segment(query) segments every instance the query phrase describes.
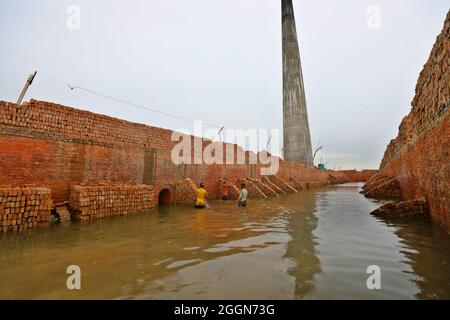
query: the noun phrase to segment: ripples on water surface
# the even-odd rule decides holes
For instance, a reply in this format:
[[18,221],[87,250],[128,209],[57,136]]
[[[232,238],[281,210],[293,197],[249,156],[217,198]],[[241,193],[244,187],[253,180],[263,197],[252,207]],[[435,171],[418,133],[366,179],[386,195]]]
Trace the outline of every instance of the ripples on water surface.
[[[199,210],[187,208],[162,208],[155,214],[116,218],[85,225],[76,224],[20,234],[8,234],[0,237],[0,298],[39,299],[65,298],[98,299],[325,299],[411,299],[450,298],[450,235],[427,221],[378,220],[368,214],[379,205],[376,201],[368,200],[358,193],[360,186],[354,184],[300,192],[266,200],[253,200],[248,208],[236,208],[232,202],[214,202],[211,209]],[[65,286],[67,265],[80,265],[82,273],[82,291],[68,291]],[[370,265],[380,265],[382,272],[382,289],[370,291],[366,287],[366,268]]]

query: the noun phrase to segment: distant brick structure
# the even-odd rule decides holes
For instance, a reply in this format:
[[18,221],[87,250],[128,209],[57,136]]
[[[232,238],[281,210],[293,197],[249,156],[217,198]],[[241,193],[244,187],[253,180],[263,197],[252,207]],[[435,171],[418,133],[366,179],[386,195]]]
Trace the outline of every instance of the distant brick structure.
[[392,177],[382,174],[376,174],[371,177],[362,188],[361,194],[362,192],[366,197],[370,198],[383,199],[390,199],[401,198],[401,191],[399,181]]
[[450,229],[450,96],[450,11],[446,19],[442,33],[437,38],[429,58],[420,74],[416,87],[416,93],[412,103],[412,111],[402,120],[397,138],[391,141],[386,150],[380,168],[380,172],[395,178],[399,181],[402,195],[405,199],[416,199],[424,197],[428,204],[431,217],[446,228]]
[[142,213],[147,213],[156,207],[156,201],[153,187],[146,185],[109,185],[107,186],[73,186],[70,190],[70,206],[73,220],[84,222],[92,221],[109,217],[116,216],[130,215]]
[[[221,197],[221,180],[226,177],[232,186],[231,197],[237,198],[239,182],[246,182],[251,198],[262,198],[329,184],[329,177],[343,175],[332,171],[308,168],[297,161],[280,161],[277,177],[266,178],[261,175],[262,163],[250,163],[249,159],[258,156],[234,144],[216,142],[191,136],[191,160],[214,143],[234,152],[234,160],[237,160],[237,151],[243,152],[246,164],[209,164],[202,162],[198,164],[175,164],[171,157],[172,150],[180,141],[172,141],[173,131],[130,122],[49,102],[32,100],[21,105],[9,102],[0,101],[0,186],[5,185],[12,187],[44,187],[51,192],[54,203],[64,207],[68,201],[73,220],[88,221],[124,214],[132,214],[160,205],[194,205],[196,185],[203,181],[211,200]],[[20,229],[16,218],[8,216],[7,230]],[[195,139],[200,140],[200,149],[195,149]],[[224,163],[227,159],[227,152],[223,153]],[[150,191],[153,195],[150,201],[147,195]]]
[[365,169],[367,170],[359,170],[361,171],[355,170],[340,170],[339,172],[344,174],[345,176],[349,178],[351,182],[365,182],[371,178],[374,175],[378,173],[378,170],[371,170]]
[[[185,164],[175,165],[171,159],[171,150],[179,142],[171,141],[172,131],[127,121],[47,102],[32,100],[19,106],[14,103],[0,101],[0,185],[7,184],[14,186],[28,185],[51,188],[53,200],[57,203],[68,201],[71,186],[79,185],[122,184],[126,185],[143,184],[154,186],[156,198],[162,189],[172,190],[176,183],[188,178],[197,184],[203,181],[212,199],[220,196],[218,184],[223,177],[234,183],[241,178],[260,178],[261,164]],[[309,182],[313,185],[328,184],[328,172],[306,167],[295,161],[281,161],[278,176],[288,182],[291,177],[300,182]],[[238,145],[224,144],[233,150],[242,150]],[[208,140],[202,140],[202,150],[212,143]],[[246,152],[246,158],[250,158],[251,152]]]
[[52,204],[50,190],[46,188],[0,188],[0,233],[20,231],[40,227],[48,226]]

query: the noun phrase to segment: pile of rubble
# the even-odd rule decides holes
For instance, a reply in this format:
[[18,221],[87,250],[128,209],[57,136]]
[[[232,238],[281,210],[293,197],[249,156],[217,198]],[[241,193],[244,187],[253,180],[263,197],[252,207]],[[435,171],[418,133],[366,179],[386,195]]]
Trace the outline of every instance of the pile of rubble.
[[44,227],[49,225],[49,219],[51,212],[52,202],[50,192],[50,190],[45,188],[0,188],[0,233],[20,231],[40,227]]

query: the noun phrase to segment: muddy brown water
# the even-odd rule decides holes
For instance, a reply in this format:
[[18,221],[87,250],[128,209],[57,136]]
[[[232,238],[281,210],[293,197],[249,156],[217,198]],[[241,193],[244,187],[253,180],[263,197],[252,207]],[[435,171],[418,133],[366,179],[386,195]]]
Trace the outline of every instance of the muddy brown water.
[[[19,234],[0,235],[0,299],[273,299],[450,299],[450,234],[426,220],[380,220],[368,214],[380,204],[359,194],[360,184],[348,184],[290,194],[267,200],[252,200],[248,208],[237,208],[230,202],[213,202],[210,209],[199,210],[178,207],[162,208],[153,214],[114,218],[89,224],[70,224]],[[66,267],[77,264],[81,269],[81,291],[71,291],[66,288]],[[378,265],[381,271],[381,290],[369,290],[366,284],[367,266]]]

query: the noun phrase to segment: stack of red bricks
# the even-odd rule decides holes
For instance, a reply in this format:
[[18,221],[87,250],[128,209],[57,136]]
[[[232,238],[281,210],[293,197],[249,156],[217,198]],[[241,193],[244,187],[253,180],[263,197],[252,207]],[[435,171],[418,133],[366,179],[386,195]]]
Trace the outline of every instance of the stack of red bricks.
[[45,188],[0,188],[0,233],[13,232],[25,230],[40,227],[48,226],[52,204],[50,190]]
[[292,177],[289,180],[289,182],[292,186],[298,190],[303,190],[307,188],[307,184],[305,182],[301,182],[298,180]]
[[262,179],[246,179],[252,181],[261,191],[266,196],[277,196],[278,194],[273,188],[264,182],[263,183]]
[[401,191],[399,181],[392,177],[382,174],[376,174],[370,178],[362,188],[362,192],[366,197],[371,198],[383,199],[396,198],[401,198]]
[[330,175],[332,174],[333,176],[339,180],[341,180],[341,177],[343,178],[342,180],[348,180],[345,182],[365,182],[374,175],[378,173],[378,170],[363,170],[359,171],[355,170],[341,170],[339,171],[330,171]]
[[343,174],[339,174],[338,172],[334,172],[330,171],[330,173],[328,176],[328,178],[329,184],[334,185],[348,183],[353,181],[355,180],[350,179],[347,175]]
[[449,9],[442,31],[436,40],[429,57],[420,74],[417,83],[411,111],[400,124],[398,136],[389,143],[380,166],[380,172],[398,180],[401,190],[402,197],[407,200],[413,200],[423,196],[427,199],[428,209],[432,218],[450,231],[450,189],[449,185],[450,157],[449,149],[450,141],[450,16]]
[[272,189],[278,194],[282,194],[286,193],[282,188],[270,178],[272,176],[263,176],[261,180],[265,184]]
[[309,187],[309,189],[322,187],[328,185],[328,180],[326,183],[321,181],[311,181],[306,183],[308,189]]
[[427,202],[425,198],[421,198],[413,200],[397,202],[391,201],[386,203],[379,208],[371,212],[372,215],[383,217],[402,217],[400,218],[409,217],[429,217],[428,213]]
[[195,193],[198,187],[197,186],[191,179],[184,179],[174,184],[174,195],[173,202],[178,205],[194,205],[195,203]]
[[[110,146],[143,147],[157,147],[161,150],[170,150],[172,146],[171,137],[173,131],[130,122],[82,110],[67,107],[59,104],[36,100],[31,100],[20,105],[0,101],[0,126],[5,125],[2,129],[9,133],[30,135],[36,137],[61,141],[78,142]],[[14,130],[14,127],[22,127],[21,131]]]
[[270,180],[285,191],[286,192],[290,193],[291,192],[297,192],[293,185],[292,185],[286,181],[277,176],[270,176]]
[[148,185],[103,185],[99,186],[72,186],[70,192],[70,206],[73,220],[85,222],[115,216],[128,215],[133,214],[146,213],[154,209],[156,201],[153,187]]

